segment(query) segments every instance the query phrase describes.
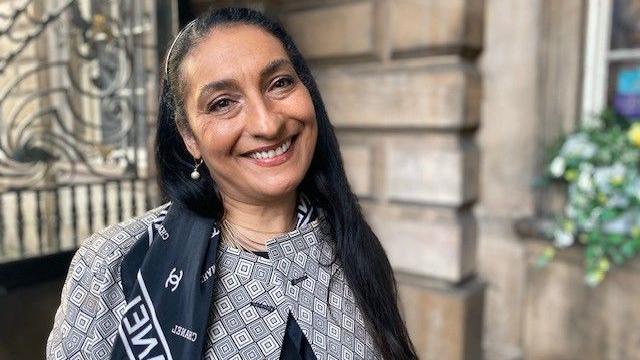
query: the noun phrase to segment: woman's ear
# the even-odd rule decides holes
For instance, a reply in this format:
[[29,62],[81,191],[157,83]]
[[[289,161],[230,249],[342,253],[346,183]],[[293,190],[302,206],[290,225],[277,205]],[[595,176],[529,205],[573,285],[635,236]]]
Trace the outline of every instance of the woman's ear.
[[184,142],[187,149],[193,157],[195,159],[201,159],[201,154],[195,137],[190,129],[186,129],[183,127],[179,127],[179,132]]

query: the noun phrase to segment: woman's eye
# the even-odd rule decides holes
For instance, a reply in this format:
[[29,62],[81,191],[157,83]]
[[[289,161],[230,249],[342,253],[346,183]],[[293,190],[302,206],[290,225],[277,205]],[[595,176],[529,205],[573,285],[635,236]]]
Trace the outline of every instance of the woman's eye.
[[213,112],[223,110],[231,105],[230,103],[231,103],[230,99],[221,99],[217,101],[212,102],[208,107],[208,112]]
[[293,84],[293,79],[292,79],[288,77],[282,77],[275,81],[273,85],[275,89],[276,88],[280,88],[288,86],[292,84]]

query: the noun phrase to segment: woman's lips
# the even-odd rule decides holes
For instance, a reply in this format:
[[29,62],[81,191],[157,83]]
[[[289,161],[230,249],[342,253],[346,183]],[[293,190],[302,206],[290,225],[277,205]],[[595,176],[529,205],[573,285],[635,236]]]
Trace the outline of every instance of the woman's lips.
[[290,142],[295,135],[284,140],[277,144],[269,146],[262,147],[254,150],[243,153],[242,155],[251,156],[254,154],[263,152],[267,152],[271,150],[275,150],[280,147]]
[[[271,167],[279,165],[287,161],[292,155],[295,148],[297,134],[291,138],[291,142],[287,149],[282,153],[280,155],[276,155],[272,157],[264,158],[257,158],[254,152],[242,156],[245,157],[249,160],[258,165],[264,167]],[[286,145],[286,141],[282,143]],[[274,149],[269,151],[275,151]]]

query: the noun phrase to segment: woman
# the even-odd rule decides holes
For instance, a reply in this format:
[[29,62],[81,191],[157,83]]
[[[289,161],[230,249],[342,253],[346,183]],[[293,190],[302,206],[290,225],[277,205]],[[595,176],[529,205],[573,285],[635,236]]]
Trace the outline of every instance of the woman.
[[156,152],[160,186],[171,202],[134,219],[110,227],[88,238],[75,255],[63,290],[62,301],[46,348],[50,359],[82,358],[141,359],[412,359],[417,358],[398,309],[395,279],[381,244],[364,219],[347,181],[337,141],[316,85],[300,53],[280,24],[253,10],[230,8],[210,11],[187,25],[177,36],[168,52],[159,111]]

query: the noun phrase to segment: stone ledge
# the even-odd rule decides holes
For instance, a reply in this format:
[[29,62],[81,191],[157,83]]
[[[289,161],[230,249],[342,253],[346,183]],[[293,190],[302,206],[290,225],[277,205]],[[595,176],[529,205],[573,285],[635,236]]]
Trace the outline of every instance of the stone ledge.
[[640,321],[637,300],[640,296],[640,274],[639,259],[635,259],[623,267],[613,267],[599,286],[593,289],[584,283],[584,255],[582,246],[574,246],[558,252],[553,261],[543,268],[538,268],[535,264],[538,256],[551,242],[533,238],[526,241],[527,261],[527,274],[524,330],[523,344],[527,358],[538,359],[575,359],[596,360],[608,358],[615,359],[640,359],[640,349],[637,345],[639,340],[637,325]]
[[524,238],[550,239],[548,235],[551,231],[551,227],[553,224],[553,219],[549,217],[522,217],[514,220],[513,223],[513,227],[514,231],[519,237]]
[[338,128],[386,128],[456,130],[471,129],[477,127],[480,118],[481,84],[477,68],[455,57],[440,57],[429,61],[395,61],[391,64],[380,65],[372,64],[332,66],[320,66],[314,69],[314,73],[332,123]]
[[[585,246],[579,243],[577,243],[570,247],[562,249],[556,249],[556,253],[551,263],[555,261],[582,267],[584,266],[584,252]],[[542,255],[546,248],[554,245],[551,239],[540,237],[532,237],[530,238],[523,238],[524,243],[529,259],[530,265],[533,266],[538,256]],[[636,257],[629,260],[622,266],[612,266],[612,271],[614,272],[640,274],[640,257]],[[544,267],[540,270],[544,271]]]

